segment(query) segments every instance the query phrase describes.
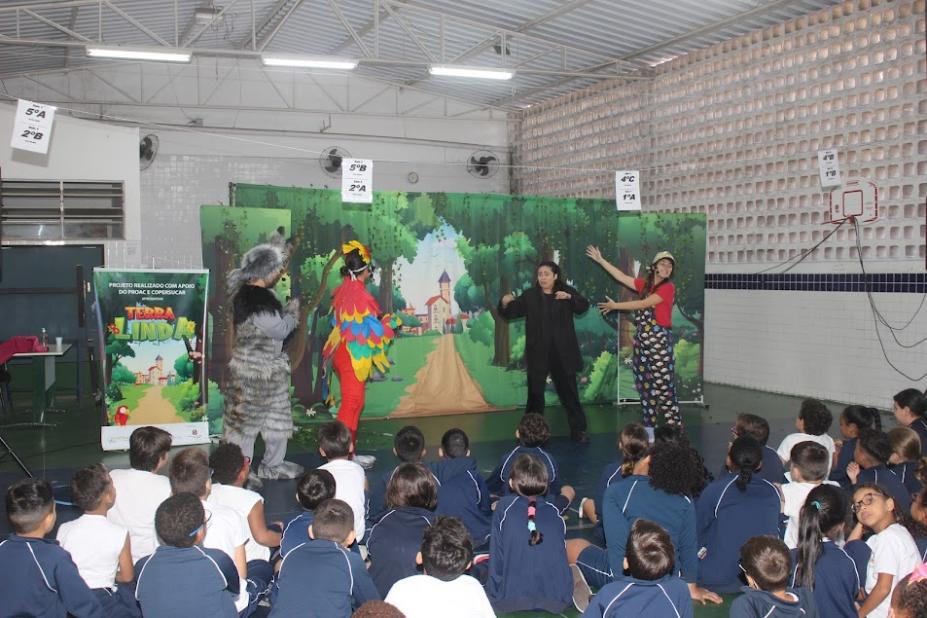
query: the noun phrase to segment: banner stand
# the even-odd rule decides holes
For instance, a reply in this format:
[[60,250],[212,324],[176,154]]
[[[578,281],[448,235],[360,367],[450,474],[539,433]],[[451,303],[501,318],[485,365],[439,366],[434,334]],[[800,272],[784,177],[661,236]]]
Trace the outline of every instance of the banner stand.
[[209,274],[207,270],[143,270],[94,268],[94,289],[99,337],[99,367],[103,392],[102,409],[101,445],[104,450],[127,450],[132,431],[139,426],[156,426],[170,433],[174,446],[209,443],[209,423],[207,418],[206,337],[206,312]]

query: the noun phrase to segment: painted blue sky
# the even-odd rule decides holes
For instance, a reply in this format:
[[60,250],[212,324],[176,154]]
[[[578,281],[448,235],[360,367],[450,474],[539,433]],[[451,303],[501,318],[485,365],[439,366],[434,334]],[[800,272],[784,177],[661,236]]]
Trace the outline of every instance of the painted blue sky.
[[[164,360],[164,368],[166,373],[173,371],[174,361],[181,355],[186,353],[186,348],[183,341],[176,341],[171,339],[164,342],[158,342],[130,343],[136,354],[134,358],[130,357],[121,359],[120,363],[133,372],[141,371],[146,372],[149,367],[155,364],[153,359],[160,354]],[[191,344],[195,344],[195,341],[191,340]]]
[[[425,301],[439,293],[438,279],[445,270],[451,278],[450,286],[453,295],[453,287],[466,271],[463,261],[455,248],[459,234],[449,225],[444,224],[441,228],[428,234],[419,244],[417,256],[411,263],[401,257],[396,263],[395,277],[400,278],[399,288],[408,305],[415,307],[416,313],[425,313]],[[452,302],[452,313],[459,313],[457,302]]]

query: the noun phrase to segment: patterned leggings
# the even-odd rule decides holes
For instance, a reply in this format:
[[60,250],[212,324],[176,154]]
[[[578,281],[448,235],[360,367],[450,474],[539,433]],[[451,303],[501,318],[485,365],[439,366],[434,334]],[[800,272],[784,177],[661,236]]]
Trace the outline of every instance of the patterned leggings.
[[681,416],[674,383],[675,373],[674,348],[671,330],[658,325],[655,320],[653,309],[649,308],[636,313],[636,329],[633,344],[632,366],[636,388],[640,396],[643,409],[643,424],[647,427],[655,427],[661,409],[667,423],[683,425],[683,421]]

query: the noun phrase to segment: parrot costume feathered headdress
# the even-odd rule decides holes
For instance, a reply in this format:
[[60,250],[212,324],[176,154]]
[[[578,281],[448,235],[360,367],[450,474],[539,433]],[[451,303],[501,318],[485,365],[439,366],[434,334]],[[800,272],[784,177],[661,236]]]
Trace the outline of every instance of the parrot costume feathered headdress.
[[349,270],[349,274],[333,293],[331,322],[333,329],[323,349],[323,358],[330,359],[339,345],[346,345],[352,361],[352,365],[357,379],[361,381],[368,379],[374,366],[383,373],[390,366],[386,354],[386,348],[395,336],[395,330],[402,323],[397,317],[389,314],[379,317],[380,309],[376,301],[366,288],[364,282],[356,277],[371,265],[372,258],[370,250],[356,239],[342,245],[342,254],[346,255],[357,250],[364,263],[364,268]]

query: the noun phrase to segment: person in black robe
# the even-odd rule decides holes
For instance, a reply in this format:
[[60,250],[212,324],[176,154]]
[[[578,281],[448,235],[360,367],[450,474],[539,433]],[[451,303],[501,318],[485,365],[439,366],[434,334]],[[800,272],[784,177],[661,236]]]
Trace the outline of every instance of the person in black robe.
[[545,403],[544,395],[548,374],[551,378],[561,403],[566,408],[572,440],[582,443],[588,442],[586,418],[579,397],[576,374],[582,367],[582,359],[574,326],[574,316],[588,311],[589,301],[565,282],[558,264],[546,260],[538,265],[536,284],[517,297],[510,293],[503,295],[498,307],[500,314],[507,319],[526,318],[525,332],[526,340],[525,358],[527,366],[527,381],[528,395],[525,412],[543,414]]

